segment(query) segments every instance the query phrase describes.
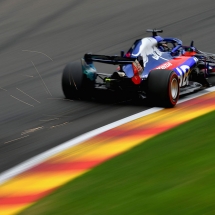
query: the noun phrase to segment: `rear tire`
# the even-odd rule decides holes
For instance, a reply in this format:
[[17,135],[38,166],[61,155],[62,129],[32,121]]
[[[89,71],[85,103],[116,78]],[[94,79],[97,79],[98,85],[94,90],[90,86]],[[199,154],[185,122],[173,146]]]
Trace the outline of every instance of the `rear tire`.
[[150,100],[154,104],[159,106],[170,107],[174,107],[176,104],[178,100],[179,96],[179,80],[177,75],[174,71],[168,70],[156,69],[158,70],[153,70],[149,73],[148,80],[148,96]]
[[62,80],[62,89],[64,94],[67,99],[85,99],[90,97],[92,92],[94,88],[94,82],[87,78],[85,74],[84,74],[82,70],[82,66],[80,61],[75,61],[77,62],[74,62],[67,64],[63,71]]

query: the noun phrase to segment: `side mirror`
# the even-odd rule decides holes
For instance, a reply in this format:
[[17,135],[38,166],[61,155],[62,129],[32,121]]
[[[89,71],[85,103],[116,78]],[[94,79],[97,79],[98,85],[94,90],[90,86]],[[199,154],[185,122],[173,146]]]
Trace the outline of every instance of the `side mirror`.
[[170,54],[172,55],[176,54],[176,53],[178,50],[182,45],[177,45],[177,46],[173,48]]

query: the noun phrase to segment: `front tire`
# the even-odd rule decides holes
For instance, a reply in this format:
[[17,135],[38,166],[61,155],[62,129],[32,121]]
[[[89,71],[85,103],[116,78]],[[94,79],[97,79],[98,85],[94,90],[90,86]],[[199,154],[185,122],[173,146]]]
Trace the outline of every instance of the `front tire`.
[[158,70],[153,70],[149,73],[148,80],[148,96],[151,101],[155,104],[160,106],[169,107],[174,107],[176,104],[178,100],[179,96],[179,80],[177,75],[174,71],[168,70],[156,69]]

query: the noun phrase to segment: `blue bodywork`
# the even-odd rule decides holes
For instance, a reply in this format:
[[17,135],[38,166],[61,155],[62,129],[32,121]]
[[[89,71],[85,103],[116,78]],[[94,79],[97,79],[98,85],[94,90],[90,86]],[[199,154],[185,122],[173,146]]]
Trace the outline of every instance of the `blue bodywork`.
[[[138,74],[141,81],[146,80],[151,70],[158,69],[167,69],[175,71],[178,76],[180,80],[180,86],[184,86],[188,84],[188,77],[193,68],[197,66],[198,63],[204,64],[205,60],[205,70],[215,70],[215,55],[208,53],[200,51],[193,47],[193,40],[190,47],[183,46],[182,41],[176,38],[172,38],[168,37],[164,38],[156,35],[155,36],[143,38],[135,41],[133,45],[124,56],[115,56],[99,55],[85,54],[84,58],[82,58],[82,68],[83,72],[91,81],[95,81],[97,77],[97,72],[95,67],[93,61],[115,65],[120,65],[120,69],[125,73],[128,78],[133,78],[135,74],[133,65],[137,58],[141,57],[142,61],[143,69]],[[171,46],[171,47],[166,46],[169,49],[165,49],[165,43]]]
[[[191,68],[195,66],[197,62],[196,58],[192,56],[187,57],[183,56],[184,51],[182,47],[182,41],[176,38],[163,38],[159,36],[154,36],[156,37],[151,37],[145,38],[135,41],[134,45],[130,48],[126,55],[127,56],[135,58],[139,55],[143,57],[144,68],[143,72],[140,76],[143,80],[147,78],[150,71],[154,69],[164,69],[171,68],[171,70],[175,71],[179,77],[179,79],[184,79],[184,76],[187,76]],[[132,65],[128,63],[128,65],[123,66],[123,70],[130,79],[134,76]],[[171,50],[166,51],[159,47],[160,42],[172,44]],[[181,81],[181,84],[185,84],[185,82]]]

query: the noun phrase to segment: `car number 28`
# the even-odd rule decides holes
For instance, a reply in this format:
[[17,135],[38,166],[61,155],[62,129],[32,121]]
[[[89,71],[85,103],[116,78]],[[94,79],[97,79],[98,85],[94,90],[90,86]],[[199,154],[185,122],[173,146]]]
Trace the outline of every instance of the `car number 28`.
[[180,88],[182,86],[184,86],[188,85],[189,79],[188,79],[190,71],[190,67],[187,65],[183,65],[181,66],[176,68],[178,74],[179,82],[180,80],[179,84]]

